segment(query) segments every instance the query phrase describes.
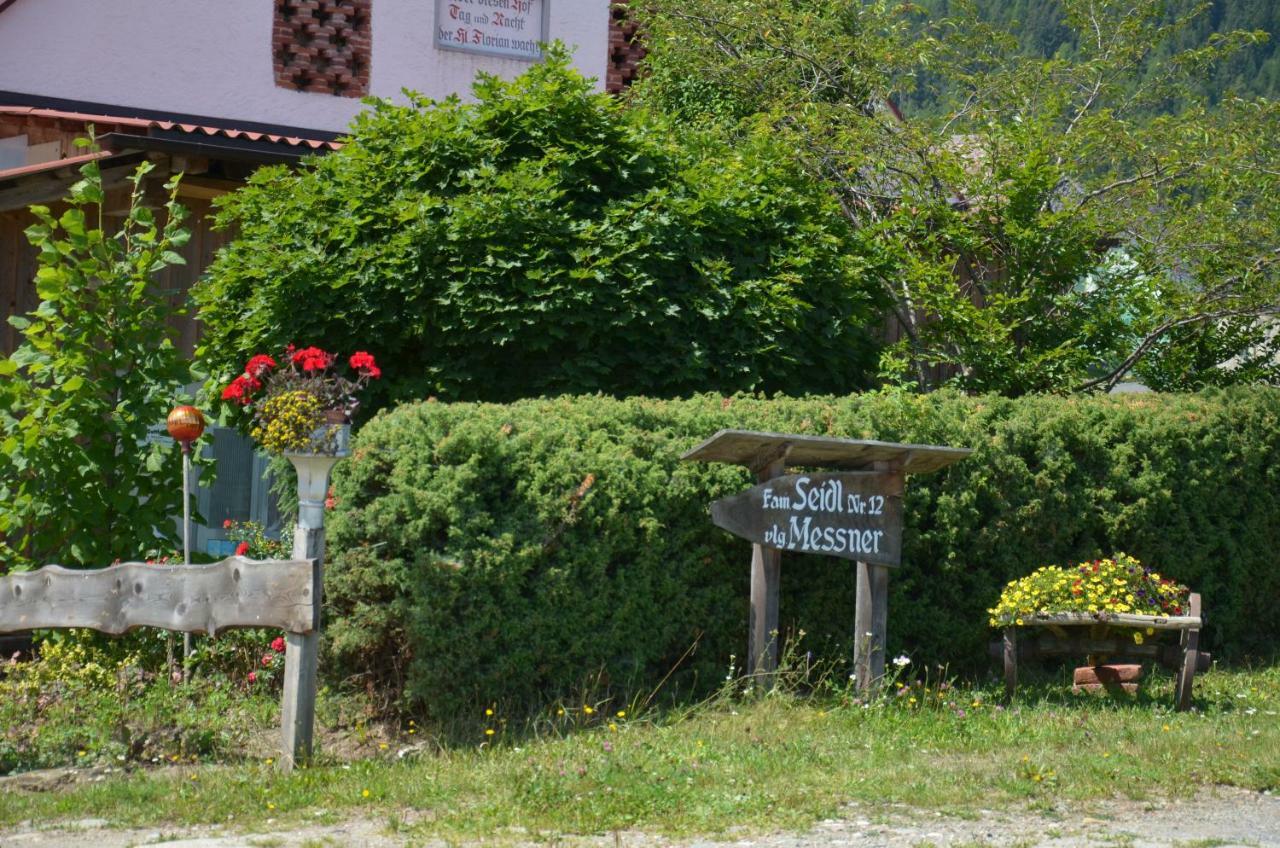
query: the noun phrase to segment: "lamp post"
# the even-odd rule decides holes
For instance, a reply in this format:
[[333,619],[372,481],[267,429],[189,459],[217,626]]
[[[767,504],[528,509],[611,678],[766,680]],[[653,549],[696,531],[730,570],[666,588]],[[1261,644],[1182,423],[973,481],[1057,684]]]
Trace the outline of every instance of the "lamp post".
[[[183,457],[183,564],[190,565],[190,484],[191,444],[201,436],[205,428],[205,421],[200,411],[193,406],[183,405],[174,408],[167,417],[167,429],[171,437],[181,445]],[[190,633],[183,633],[183,666],[182,677],[185,682],[189,674],[189,658],[192,653],[192,638]]]

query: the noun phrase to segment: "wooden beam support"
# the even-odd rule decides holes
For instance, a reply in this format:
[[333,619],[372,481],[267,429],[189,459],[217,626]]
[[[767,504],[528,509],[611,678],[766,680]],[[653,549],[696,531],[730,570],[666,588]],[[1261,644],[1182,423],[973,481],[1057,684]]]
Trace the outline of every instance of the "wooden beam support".
[[[857,561],[855,610],[854,669],[856,687],[862,691],[868,691],[884,677],[887,630],[889,568],[882,564]],[[901,498],[905,489],[905,467],[911,456],[909,452],[894,460],[873,463],[874,470],[884,473],[887,483],[885,488],[886,496]]]
[[[752,544],[752,558],[750,599],[750,643],[749,647],[750,669],[754,675],[772,676],[776,671],[778,662],[779,624],[779,605],[781,550],[760,544]],[[785,449],[770,456],[764,464],[755,466],[757,482],[763,482],[785,474]]]
[[205,200],[211,200],[235,190],[244,184],[235,181],[193,176],[184,176],[179,185],[179,196],[186,198]]
[[[73,166],[54,169],[27,177],[17,178],[8,186],[0,187],[0,212],[25,209],[34,204],[48,204],[64,198],[71,184],[80,179],[78,168]],[[123,159],[111,158],[112,167],[102,167],[103,189],[107,191],[126,186],[142,156],[132,155]]]

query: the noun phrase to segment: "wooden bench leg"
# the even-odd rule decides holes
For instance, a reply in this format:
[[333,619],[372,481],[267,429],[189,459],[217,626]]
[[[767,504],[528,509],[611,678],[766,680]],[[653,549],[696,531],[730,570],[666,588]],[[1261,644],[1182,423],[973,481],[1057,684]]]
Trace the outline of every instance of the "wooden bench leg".
[[1009,627],[1003,631],[1003,658],[1005,689],[1006,698],[1012,700],[1016,689],[1017,677],[1017,637],[1015,628]]
[[[1180,642],[1183,649],[1182,665],[1177,675],[1175,689],[1175,711],[1187,711],[1192,707],[1194,677],[1199,665],[1198,638],[1199,628],[1184,630]],[[1199,593],[1192,593],[1189,598],[1190,616],[1200,617],[1201,600]]]

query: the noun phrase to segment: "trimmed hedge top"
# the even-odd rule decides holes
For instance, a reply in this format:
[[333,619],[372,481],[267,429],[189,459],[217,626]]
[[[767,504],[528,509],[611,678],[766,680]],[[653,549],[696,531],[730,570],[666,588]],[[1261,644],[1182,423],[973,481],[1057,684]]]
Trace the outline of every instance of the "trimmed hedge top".
[[[600,672],[606,685],[654,684],[679,663],[680,669],[667,685],[702,689],[720,680],[732,654],[745,654],[750,546],[711,525],[708,504],[753,483],[744,468],[679,462],[679,454],[722,427],[973,447],[973,456],[938,474],[907,478],[903,564],[891,577],[889,649],[959,668],[985,668],[986,619],[1004,584],[1041,566],[1124,550],[1204,595],[1210,647],[1218,656],[1268,652],[1280,645],[1280,626],[1272,614],[1280,592],[1280,425],[1280,391],[1262,388],[1181,395],[1004,398],[898,394],[770,399],[705,395],[673,401],[576,396],[503,405],[418,403],[381,414],[364,427],[335,481],[338,505],[330,524],[330,645],[342,674],[369,674],[439,714],[493,699],[536,707]],[[784,557],[781,618],[784,631],[806,630],[805,648],[832,657],[849,655],[854,591],[852,568],[846,561],[790,554]]]

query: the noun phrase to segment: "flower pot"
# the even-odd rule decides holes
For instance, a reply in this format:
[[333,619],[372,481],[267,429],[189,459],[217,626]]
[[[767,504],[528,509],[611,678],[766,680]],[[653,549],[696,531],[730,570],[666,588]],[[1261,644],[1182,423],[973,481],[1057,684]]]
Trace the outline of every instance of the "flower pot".
[[342,458],[349,455],[351,426],[345,423],[327,423],[311,431],[309,448],[305,450],[284,452],[285,457],[316,455]]

